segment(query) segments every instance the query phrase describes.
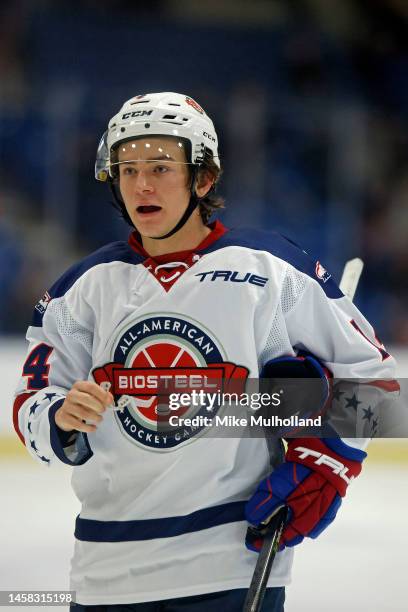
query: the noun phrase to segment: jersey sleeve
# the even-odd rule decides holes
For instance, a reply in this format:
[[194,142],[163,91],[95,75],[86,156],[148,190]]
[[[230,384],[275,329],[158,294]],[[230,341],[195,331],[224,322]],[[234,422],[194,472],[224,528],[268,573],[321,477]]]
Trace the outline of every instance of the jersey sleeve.
[[379,407],[387,395],[398,391],[395,361],[378,339],[372,326],[348,297],[343,295],[329,275],[323,281],[288,264],[285,273],[280,301],[269,336],[269,350],[263,355],[268,359],[278,356],[276,352],[279,347],[273,347],[270,337],[283,337],[294,355],[303,352],[311,353],[331,371],[335,382],[341,382],[341,391],[337,389],[342,404],[335,407],[339,417],[344,422],[351,410],[355,411],[353,415],[353,430],[350,434],[350,439],[344,439],[349,445],[361,448],[367,445],[366,439],[379,434],[378,420],[376,416],[375,407]]
[[92,313],[85,300],[81,299],[81,278],[65,293],[57,283],[36,305],[32,324],[28,329],[26,337],[29,343],[27,354],[22,370],[22,374],[16,390],[13,413],[14,428],[31,455],[43,464],[50,465],[57,459],[71,465],[81,464],[88,460],[92,454],[86,434],[78,432],[68,434],[59,429],[55,422],[55,413],[64,401],[67,394],[74,383],[79,380],[86,380],[91,369],[93,336]]
[[[308,350],[324,362],[336,378],[372,379],[391,378],[395,376],[395,362],[378,339],[372,326],[347,296],[331,297],[321,285],[308,276],[304,276],[300,291],[294,295],[293,303],[286,313],[285,318],[291,345],[298,350]],[[296,282],[296,276],[301,275],[299,271],[288,269],[287,274],[287,283]]]

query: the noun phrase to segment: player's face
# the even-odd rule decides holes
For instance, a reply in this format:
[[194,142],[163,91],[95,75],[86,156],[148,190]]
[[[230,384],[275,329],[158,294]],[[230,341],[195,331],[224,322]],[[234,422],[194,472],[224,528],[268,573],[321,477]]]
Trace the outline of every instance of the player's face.
[[149,138],[137,139],[120,144],[118,151],[118,162],[120,191],[128,213],[138,232],[144,237],[159,237],[170,231],[177,223],[183,214],[188,204],[190,196],[189,183],[189,166],[186,162],[186,156],[183,143],[172,137],[155,137]]

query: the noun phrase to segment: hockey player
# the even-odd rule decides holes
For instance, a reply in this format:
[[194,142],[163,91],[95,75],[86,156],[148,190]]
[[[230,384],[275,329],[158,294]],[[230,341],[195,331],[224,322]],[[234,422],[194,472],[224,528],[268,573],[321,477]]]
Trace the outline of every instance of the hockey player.
[[[316,537],[334,518],[351,478],[359,474],[365,454],[361,439],[292,439],[283,457],[281,440],[206,437],[204,428],[167,430],[160,427],[161,402],[156,381],[172,379],[174,372],[189,377],[222,371],[224,379],[236,372],[273,376],[275,360],[282,357],[289,370],[293,364],[324,378],[327,371],[340,378],[389,378],[394,376],[394,362],[377,340],[372,328],[320,264],[280,235],[261,231],[229,230],[218,221],[209,224],[210,213],[222,204],[213,192],[220,173],[217,138],[212,121],[193,99],[176,93],[156,93],[131,98],[111,121],[97,152],[96,178],[109,183],[120,211],[133,229],[128,241],[111,243],[68,269],[37,304],[27,335],[29,346],[15,400],[14,421],[17,432],[33,458],[48,466],[60,461],[73,466],[72,485],[83,507],[76,521],[70,588],[76,592],[76,610],[194,611],[225,610],[233,612],[241,609],[257,557],[259,542],[245,541],[248,521],[255,526],[266,519],[283,503],[291,509],[262,608],[266,611],[283,611],[284,589],[289,581],[294,546],[305,537]],[[309,356],[301,359],[298,351],[308,351]],[[333,471],[333,462],[343,467]]]

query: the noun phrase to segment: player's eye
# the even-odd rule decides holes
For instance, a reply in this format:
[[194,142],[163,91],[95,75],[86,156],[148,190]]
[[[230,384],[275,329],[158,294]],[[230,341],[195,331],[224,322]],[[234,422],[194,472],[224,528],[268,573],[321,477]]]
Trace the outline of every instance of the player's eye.
[[158,174],[163,174],[169,171],[169,170],[168,166],[162,165],[156,165],[154,169],[154,172]]
[[133,175],[136,173],[136,169],[133,167],[129,165],[124,165],[120,166],[121,175]]

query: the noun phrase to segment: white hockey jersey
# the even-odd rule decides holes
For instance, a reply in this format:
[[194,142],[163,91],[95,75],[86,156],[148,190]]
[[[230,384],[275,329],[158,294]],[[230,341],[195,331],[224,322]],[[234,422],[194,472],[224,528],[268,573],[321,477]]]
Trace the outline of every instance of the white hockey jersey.
[[[72,485],[82,505],[75,527],[75,547],[71,575],[71,589],[77,592],[77,602],[86,605],[143,602],[249,586],[257,555],[245,549],[244,504],[259,483],[281,459],[281,443],[267,444],[264,439],[207,437],[195,429],[171,435],[160,432],[157,426],[157,399],[145,398],[130,405],[122,412],[107,411],[96,433],[64,436],[55,425],[55,414],[75,380],[94,380],[94,372],[106,372],[114,378],[116,370],[164,368],[205,369],[215,364],[248,368],[251,377],[257,377],[262,365],[274,358],[306,349],[326,365],[336,378],[393,378],[395,365],[358,309],[342,294],[324,267],[280,235],[261,231],[228,230],[216,221],[210,234],[194,251],[149,258],[132,233],[128,242],[110,243],[68,270],[36,305],[33,321],[27,332],[29,347],[15,401],[14,424],[32,457],[48,466],[61,460],[73,467]],[[282,586],[289,583],[293,549],[286,549],[277,555],[269,585]]]

